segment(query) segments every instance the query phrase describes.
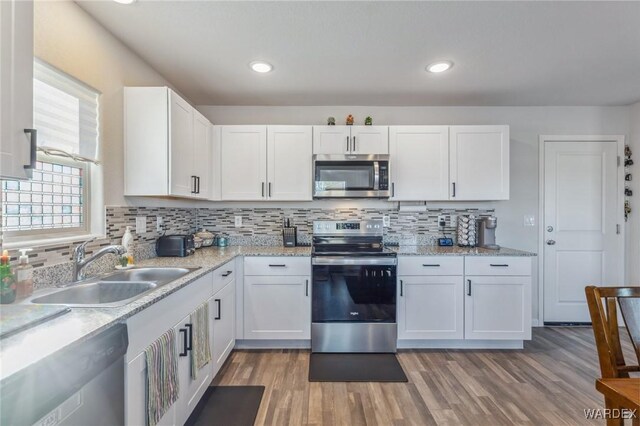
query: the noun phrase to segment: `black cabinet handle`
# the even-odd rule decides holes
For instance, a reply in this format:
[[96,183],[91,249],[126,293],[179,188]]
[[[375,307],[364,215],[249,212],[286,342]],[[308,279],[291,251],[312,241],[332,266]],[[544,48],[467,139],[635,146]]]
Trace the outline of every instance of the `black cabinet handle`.
[[225,277],[226,277],[232,274],[233,271],[228,271],[220,276]]
[[30,141],[29,139],[30,147],[30,161],[28,165],[24,165],[24,169],[36,169],[37,149],[37,129],[24,129],[24,134],[30,134]]
[[452,197],[455,197],[456,195],[456,184],[454,181],[452,184],[453,190]]
[[265,184],[263,181],[261,184],[261,197],[264,197],[265,193]]
[[305,280],[305,295],[308,296],[309,296],[309,280],[307,280],[309,279]]
[[272,193],[271,187],[272,189],[272,184],[270,181],[268,184],[268,196],[271,197]]
[[195,193],[200,194],[200,177],[198,176],[196,177],[197,181],[197,187],[196,191],[198,191]]
[[189,351],[188,344],[188,330],[185,328],[181,328],[179,331],[183,338],[183,349],[179,354],[180,357],[184,357],[188,355],[188,349]]
[[467,280],[468,287],[467,290],[467,295],[470,296],[471,296],[471,280]]
[[510,265],[506,264],[490,264],[491,267],[507,267]]
[[220,320],[221,318],[221,299],[214,299],[217,305],[217,316],[213,319],[217,320]]
[[400,295],[402,298],[403,294],[403,280],[400,280]]
[[349,139],[350,139],[348,135],[346,138],[346,151],[349,152],[350,143]]
[[188,330],[188,344],[186,348],[188,351],[192,350],[193,336],[193,329],[192,324],[188,323],[189,324],[185,324],[185,326]]
[[353,152],[357,151],[356,150],[356,138],[357,137],[353,136]]
[[422,264],[423,267],[439,267],[442,265],[438,264]]
[[395,185],[393,181],[391,184],[391,197],[394,197],[395,193]]
[[267,266],[272,267],[286,267],[286,264],[270,264]]

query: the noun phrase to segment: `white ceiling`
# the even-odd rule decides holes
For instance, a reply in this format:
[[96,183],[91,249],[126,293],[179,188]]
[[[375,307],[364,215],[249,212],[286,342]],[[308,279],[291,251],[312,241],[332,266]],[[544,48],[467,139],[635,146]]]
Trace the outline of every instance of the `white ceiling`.
[[[140,0],[129,7],[110,1],[79,2],[82,7],[163,75],[193,102],[199,105],[506,105],[626,105],[640,100],[640,2],[338,2],[150,1]],[[435,76],[424,71],[426,64],[439,59],[450,59],[456,64],[449,72]],[[249,69],[248,63],[257,59],[267,60],[275,66],[271,74],[259,75]]]

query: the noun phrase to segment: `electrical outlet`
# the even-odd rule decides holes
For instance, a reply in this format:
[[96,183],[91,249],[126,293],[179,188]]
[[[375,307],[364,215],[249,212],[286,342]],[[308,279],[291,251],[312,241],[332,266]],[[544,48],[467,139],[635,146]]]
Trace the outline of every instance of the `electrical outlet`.
[[236,228],[242,227],[242,216],[235,216],[234,219],[234,224]]
[[444,215],[439,215],[438,218],[438,225],[440,228],[444,228],[446,225],[446,216]]
[[388,215],[384,215],[383,218],[383,226],[385,227],[389,227],[390,225],[390,217]]
[[136,219],[136,228],[135,230],[136,234],[142,234],[147,232],[146,220],[146,216],[137,216]]
[[523,220],[523,226],[528,227],[534,227],[535,225],[535,216],[533,215],[524,215]]
[[164,221],[162,216],[156,216],[156,231],[159,233],[163,232],[164,228]]
[[451,227],[453,227],[457,226],[458,215],[455,215],[453,214],[449,216],[449,223]]

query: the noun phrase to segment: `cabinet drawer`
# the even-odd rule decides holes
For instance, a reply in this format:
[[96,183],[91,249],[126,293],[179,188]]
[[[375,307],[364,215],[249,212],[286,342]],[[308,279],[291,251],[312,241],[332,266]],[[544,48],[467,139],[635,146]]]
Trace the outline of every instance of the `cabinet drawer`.
[[307,276],[311,274],[311,266],[310,257],[300,257],[278,256],[276,257],[245,257],[244,262],[244,274],[251,276],[280,276],[284,275],[297,276]]
[[459,256],[399,256],[398,261],[398,276],[423,276],[428,275],[439,276],[454,275],[459,276],[463,275],[463,257]]
[[236,274],[235,265],[235,259],[233,259],[213,271],[213,294],[217,293],[220,290],[227,284],[234,279]]
[[532,272],[531,269],[531,261],[529,257],[513,257],[497,256],[491,257],[479,256],[477,257],[465,257],[465,275],[473,275],[480,276],[484,275],[491,276],[530,276]]

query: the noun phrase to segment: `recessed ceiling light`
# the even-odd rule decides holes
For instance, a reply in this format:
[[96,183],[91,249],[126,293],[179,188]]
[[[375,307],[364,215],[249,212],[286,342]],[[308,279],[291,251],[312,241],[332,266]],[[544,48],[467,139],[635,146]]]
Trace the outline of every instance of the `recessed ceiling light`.
[[272,65],[266,62],[262,61],[254,61],[249,64],[252,70],[259,73],[267,73],[271,71],[272,71],[273,67]]
[[432,73],[440,73],[449,70],[453,65],[454,64],[450,61],[440,61],[427,65],[426,70]]
[[131,4],[135,2],[137,0],[113,0],[116,2],[122,4]]

